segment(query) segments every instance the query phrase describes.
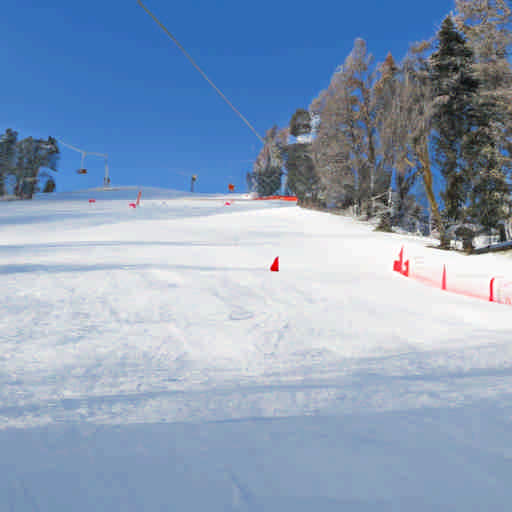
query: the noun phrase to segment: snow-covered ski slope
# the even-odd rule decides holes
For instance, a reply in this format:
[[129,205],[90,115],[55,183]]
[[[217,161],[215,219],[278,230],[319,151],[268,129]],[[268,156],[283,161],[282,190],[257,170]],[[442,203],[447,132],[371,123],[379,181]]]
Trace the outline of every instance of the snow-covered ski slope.
[[[471,275],[492,272],[512,276],[512,258],[501,255],[470,257],[428,249],[426,240],[374,232],[371,226],[343,217],[305,210],[284,202],[252,201],[243,195],[203,196],[143,187],[140,208],[127,208],[136,199],[138,188],[51,195],[0,206],[0,510],[102,511],[171,510],[359,510],[508,510],[512,499],[512,308],[442,292],[390,272],[402,244],[410,254],[444,262]],[[280,273],[268,271],[274,257],[280,256]]]

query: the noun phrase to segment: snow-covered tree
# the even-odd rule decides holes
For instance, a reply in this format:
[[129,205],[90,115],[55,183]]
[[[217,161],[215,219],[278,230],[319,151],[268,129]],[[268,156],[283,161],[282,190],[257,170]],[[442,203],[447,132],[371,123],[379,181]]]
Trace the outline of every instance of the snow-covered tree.
[[313,101],[310,107],[315,127],[315,132],[312,144],[312,155],[320,182],[321,192],[328,204],[335,204],[342,207],[346,207],[356,202],[357,164],[359,157],[352,142],[354,140],[352,127],[350,101],[348,90],[345,84],[345,77],[342,70],[338,70],[333,76],[327,90],[323,91]]
[[372,55],[368,52],[366,42],[362,39],[356,39],[353,49],[342,66],[338,68],[332,77],[328,88],[315,99],[310,107],[314,117],[318,115],[319,121],[313,146],[313,152],[319,175],[328,198],[343,198],[344,203],[351,202],[366,206],[368,217],[373,215],[374,198],[380,196],[387,190],[390,180],[390,172],[385,166],[380,154],[378,130],[378,110],[380,98],[380,89],[376,88],[377,72]]
[[296,141],[288,144],[286,152],[287,186],[291,193],[297,196],[299,204],[308,205],[316,204],[318,200],[319,184],[319,180],[312,155],[312,150],[311,143],[308,139],[312,129],[311,120],[311,115],[308,110],[298,109],[293,115],[290,121],[289,128],[290,134],[296,137]]
[[507,0],[456,0],[456,13],[455,18],[458,28],[464,33],[475,56],[474,73],[480,85],[475,102],[475,127],[467,136],[467,144],[470,149],[470,161],[473,183],[472,182],[470,212],[474,220],[490,229],[497,227],[498,223],[509,216],[510,204],[510,175],[512,168],[512,70],[509,59],[512,42],[512,11]]
[[16,161],[15,168],[16,182],[15,191],[17,195],[23,198],[32,198],[33,194],[39,190],[38,181],[41,169],[46,168],[56,172],[60,152],[55,139],[51,137],[47,139],[36,139],[29,137],[18,142],[16,148]]
[[288,137],[288,129],[279,129],[276,125],[266,132],[264,145],[257,157],[253,167],[253,171],[250,177],[252,181],[252,188],[257,192],[259,196],[267,196],[275,194],[281,188],[281,181],[283,173],[284,157],[284,153]]
[[407,141],[410,130],[407,113],[404,109],[404,85],[403,74],[390,52],[379,68],[380,75],[374,87],[376,99],[377,133],[378,131],[380,163],[385,172],[394,177],[393,181],[395,190],[393,208],[390,217],[391,224],[406,227],[409,220],[415,213],[417,209],[417,204],[411,196],[412,189],[418,176],[417,168],[409,163],[406,157],[408,148]]

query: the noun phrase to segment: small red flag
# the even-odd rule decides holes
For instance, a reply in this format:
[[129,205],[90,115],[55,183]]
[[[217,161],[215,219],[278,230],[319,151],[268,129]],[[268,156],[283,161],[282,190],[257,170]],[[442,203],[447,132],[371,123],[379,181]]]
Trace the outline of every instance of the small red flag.
[[278,272],[279,270],[279,257],[276,257],[273,263],[270,268],[271,271],[274,272]]

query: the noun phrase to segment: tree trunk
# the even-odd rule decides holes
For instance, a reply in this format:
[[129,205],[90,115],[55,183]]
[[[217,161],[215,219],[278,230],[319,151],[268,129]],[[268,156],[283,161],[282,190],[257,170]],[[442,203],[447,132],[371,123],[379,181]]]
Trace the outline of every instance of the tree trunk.
[[375,205],[373,197],[375,193],[375,176],[376,158],[375,149],[373,141],[373,134],[371,128],[367,125],[368,149],[368,157],[370,172],[370,187],[369,194],[368,217],[370,218],[374,216],[375,210]]
[[416,148],[418,158],[421,164],[421,173],[422,175],[426,193],[431,209],[433,215],[438,225],[440,236],[440,247],[445,249],[449,247],[449,241],[447,238],[445,229],[435,196],[433,189],[433,179],[431,170],[429,152],[427,142],[423,141],[420,147]]

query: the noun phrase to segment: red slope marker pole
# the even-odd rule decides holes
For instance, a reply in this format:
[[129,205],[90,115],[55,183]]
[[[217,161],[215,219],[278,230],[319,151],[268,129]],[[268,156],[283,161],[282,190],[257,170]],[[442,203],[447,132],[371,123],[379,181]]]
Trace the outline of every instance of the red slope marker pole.
[[393,266],[393,270],[396,272],[403,273],[403,254],[404,250],[403,245],[402,247],[399,254],[399,258],[398,260],[394,260]]

